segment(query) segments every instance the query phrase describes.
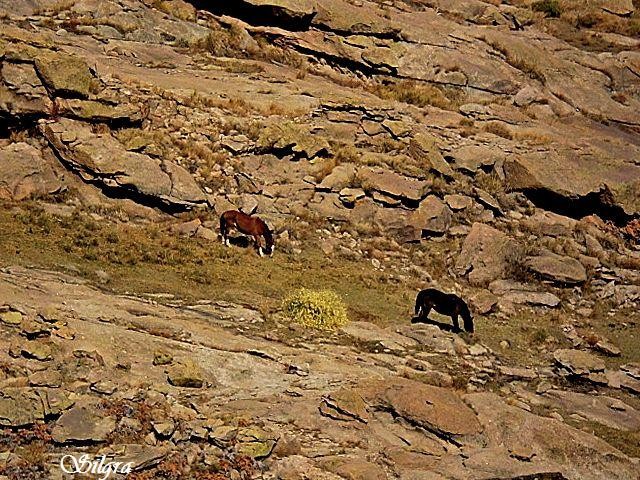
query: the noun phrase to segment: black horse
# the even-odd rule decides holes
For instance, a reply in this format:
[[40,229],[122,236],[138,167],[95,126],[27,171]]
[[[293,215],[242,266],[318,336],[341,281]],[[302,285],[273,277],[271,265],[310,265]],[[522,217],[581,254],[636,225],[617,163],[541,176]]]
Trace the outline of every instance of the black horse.
[[419,292],[416,299],[415,310],[416,317],[412,319],[412,323],[429,323],[428,315],[432,309],[441,314],[451,316],[455,330],[460,331],[458,317],[462,316],[465,330],[472,333],[474,329],[472,317],[467,305],[459,296],[442,292],[436,289],[426,289]]

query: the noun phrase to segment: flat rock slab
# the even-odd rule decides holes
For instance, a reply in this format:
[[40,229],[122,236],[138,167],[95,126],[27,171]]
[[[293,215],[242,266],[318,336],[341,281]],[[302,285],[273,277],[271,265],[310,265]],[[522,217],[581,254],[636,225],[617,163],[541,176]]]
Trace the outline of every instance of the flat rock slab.
[[436,143],[436,139],[433,135],[418,133],[411,139],[409,147],[409,153],[413,158],[421,163],[423,167],[434,171],[446,177],[453,178],[454,172],[441,153],[439,148]]
[[82,59],[76,56],[60,52],[56,52],[42,51],[36,59],[35,64],[37,70],[44,83],[52,90],[61,95],[70,95],[85,98],[89,96],[94,79],[88,66]]
[[[530,462],[538,466],[543,471],[555,471],[563,476],[552,476],[548,478],[610,479],[621,480],[637,476],[637,465],[621,452],[602,440],[587,433],[569,426],[553,418],[541,417],[514,406],[508,405],[498,395],[491,393],[477,393],[467,395],[463,398],[472,408],[484,430],[485,449],[504,448],[511,452],[528,451],[531,456]],[[516,476],[503,472],[497,477],[495,470],[490,470],[491,475],[479,476],[477,478],[511,478]]]
[[635,11],[635,7],[632,0],[601,0],[598,2],[603,10],[610,13],[621,16],[627,16],[631,14]]
[[88,401],[84,402],[80,402],[61,416],[56,422],[52,431],[52,437],[55,442],[60,443],[97,443],[107,441],[109,434],[113,432],[116,426],[115,419],[112,417],[106,416],[98,411],[94,403]]
[[369,414],[367,410],[367,406],[359,391],[355,389],[344,388],[327,395],[323,398],[319,409],[321,414],[330,418],[346,421],[351,421],[355,420],[366,424],[369,420]]
[[416,341],[403,335],[397,333],[389,329],[385,329],[371,323],[355,321],[348,324],[340,329],[358,340],[368,342],[380,342],[384,347],[394,349],[403,350],[407,347],[411,347],[417,345]]
[[545,397],[556,406],[580,415],[588,420],[596,422],[611,428],[626,431],[636,431],[640,430],[640,413],[632,407],[618,399],[605,396],[597,396],[568,391],[556,390],[550,390],[545,393]]
[[364,387],[362,391],[366,402],[371,406],[376,406],[391,410],[397,415],[406,419],[409,423],[420,426],[437,434],[454,437],[480,433],[482,429],[474,413],[465,405],[457,394],[450,390],[400,378],[394,378],[380,381]]
[[388,477],[384,470],[379,466],[364,459],[346,455],[344,456],[334,456],[323,458],[320,463],[323,468],[338,475],[341,478],[355,480],[386,480]]
[[601,372],[605,370],[605,365],[604,361],[590,353],[584,351],[571,349],[559,349],[554,352],[554,359],[559,365],[568,370],[571,374],[578,375],[586,375],[595,372]]
[[132,471],[139,471],[150,467],[160,462],[169,452],[169,448],[134,444],[121,445],[123,451],[119,456],[115,457],[114,461],[118,461],[124,463],[132,463]]
[[557,307],[560,303],[560,299],[555,295],[551,293],[545,292],[517,291],[509,291],[502,296],[500,302],[506,302],[514,304],[525,304],[535,306]]
[[528,257],[525,262],[528,268],[542,277],[557,282],[567,284],[579,284],[585,282],[587,278],[585,267],[579,261],[567,256],[562,256],[549,252],[539,256]]
[[406,200],[413,202],[418,202],[424,198],[429,187],[429,183],[425,181],[409,177],[404,176],[387,169],[379,167],[364,167],[359,169],[357,175],[364,189],[374,190],[397,199]]

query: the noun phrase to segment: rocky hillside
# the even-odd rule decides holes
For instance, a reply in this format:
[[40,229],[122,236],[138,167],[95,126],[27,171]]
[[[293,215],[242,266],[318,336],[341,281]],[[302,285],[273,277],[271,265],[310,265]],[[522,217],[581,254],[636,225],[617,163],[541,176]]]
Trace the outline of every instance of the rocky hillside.
[[[640,4],[635,0],[488,0],[238,0],[233,2],[166,0],[0,0],[0,479],[63,479],[58,460],[67,452],[103,454],[135,463],[130,480],[163,479],[620,479],[640,478],[640,315]],[[346,301],[352,323],[332,334],[309,331],[285,318],[280,307],[283,296],[300,285],[335,289]],[[449,332],[447,317],[432,316],[445,325],[410,324],[416,291],[429,285],[456,292],[469,302],[477,324],[474,336]],[[245,243],[225,250],[217,239],[217,216],[230,207],[257,214],[275,229],[275,257],[261,260]]]

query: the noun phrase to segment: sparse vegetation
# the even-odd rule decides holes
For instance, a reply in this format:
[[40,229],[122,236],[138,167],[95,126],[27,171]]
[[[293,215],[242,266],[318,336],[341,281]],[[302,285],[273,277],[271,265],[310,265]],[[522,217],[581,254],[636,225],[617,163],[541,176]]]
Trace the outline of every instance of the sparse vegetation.
[[335,152],[334,156],[337,163],[357,163],[360,155],[357,149],[351,145],[345,145],[338,148]]
[[512,133],[512,137],[517,140],[527,142],[533,145],[547,145],[552,143],[552,138],[547,134],[536,129],[528,129],[517,129]]
[[254,38],[244,29],[234,24],[227,28],[211,22],[210,27],[211,33],[203,40],[190,47],[194,51],[205,51],[217,57],[226,57],[257,60],[290,66],[300,72],[306,72],[308,68],[308,62],[304,56],[290,49],[284,48],[274,44],[268,40],[259,36]]
[[42,15],[46,14],[51,15],[56,15],[64,11],[70,10],[75,4],[77,0],[61,0],[45,7],[36,9],[34,12],[35,15]]
[[[309,230],[326,226],[311,209],[295,205],[291,207],[292,219],[289,225],[283,225],[294,239],[305,239],[299,254],[277,250],[273,261],[263,261],[252,249],[228,248],[202,239],[181,237],[171,232],[169,224],[141,225],[119,222],[120,213],[103,208],[96,212],[113,220],[96,221],[82,213],[66,218],[54,216],[33,205],[23,203],[21,208],[13,213],[8,205],[0,210],[0,233],[4,241],[0,243],[0,257],[6,264],[35,265],[43,268],[72,269],[76,275],[95,280],[95,272],[99,269],[106,271],[110,278],[104,287],[114,291],[171,292],[189,299],[214,297],[232,301],[250,302],[257,308],[272,309],[281,305],[278,300],[303,283],[314,289],[332,289],[340,294],[355,317],[373,319],[384,324],[405,314],[406,304],[403,296],[414,288],[412,281],[402,285],[388,285],[378,280],[382,273],[371,270],[367,259],[341,260],[326,257],[308,235]],[[258,268],[270,281],[247,283],[245,279],[254,274]]]
[[545,84],[545,66],[541,64],[540,59],[533,48],[529,48],[526,44],[513,42],[507,47],[502,38],[495,38],[491,40],[487,39],[488,44],[504,55],[506,61],[512,66],[530,77],[539,81]]
[[462,92],[458,89],[440,87],[424,82],[419,82],[412,80],[404,80],[396,82],[367,84],[367,90],[381,98],[411,104],[420,107],[432,106],[443,109],[452,110],[457,109],[461,102],[462,98]]
[[512,140],[514,138],[513,134],[511,130],[505,123],[498,121],[491,121],[483,125],[483,130],[489,133],[491,133],[506,139]]
[[338,161],[335,156],[334,157],[322,159],[314,166],[313,176],[317,182],[321,182],[324,178],[330,174],[334,168],[338,165]]
[[334,291],[328,290],[314,290],[302,288],[288,296],[283,302],[283,309],[286,315],[293,320],[305,326],[322,330],[334,330],[348,323],[346,306],[342,300]]
[[556,0],[542,0],[532,3],[532,9],[536,11],[543,12],[546,16],[553,17],[559,17],[561,13],[560,3]]

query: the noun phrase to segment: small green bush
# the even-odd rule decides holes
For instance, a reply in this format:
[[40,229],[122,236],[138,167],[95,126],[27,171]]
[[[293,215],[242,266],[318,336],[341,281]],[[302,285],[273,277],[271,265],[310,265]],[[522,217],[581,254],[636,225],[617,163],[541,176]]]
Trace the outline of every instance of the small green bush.
[[561,16],[561,8],[557,0],[541,0],[536,2],[532,6],[533,10],[543,12],[547,16],[556,18]]
[[347,314],[346,307],[339,295],[330,290],[314,290],[302,288],[287,296],[283,303],[283,310],[291,319],[305,326],[323,330],[334,330],[346,324],[349,320]]

